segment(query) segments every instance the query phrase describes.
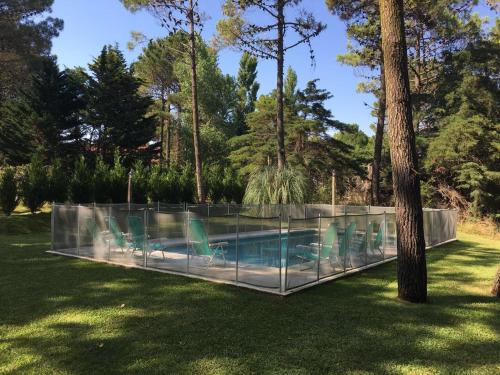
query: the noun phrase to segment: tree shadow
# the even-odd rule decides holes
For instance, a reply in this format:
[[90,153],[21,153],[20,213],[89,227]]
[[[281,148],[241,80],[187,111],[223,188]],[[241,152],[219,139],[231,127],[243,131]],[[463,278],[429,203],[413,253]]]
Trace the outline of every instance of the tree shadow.
[[[41,369],[40,373],[58,371],[80,374],[133,372],[142,373],[330,373],[363,372],[393,373],[432,368],[436,371],[450,373],[498,366],[498,337],[500,309],[497,300],[456,287],[466,283],[478,283],[473,272],[462,271],[477,266],[486,267],[498,259],[498,251],[481,247],[477,253],[473,242],[462,242],[433,249],[429,254],[430,303],[423,305],[408,304],[395,299],[397,289],[394,262],[284,298],[268,295],[245,289],[181,277],[43,254],[43,241],[34,238],[30,244],[15,237],[9,246],[0,248],[0,254],[7,262],[1,264],[0,285],[2,300],[0,311],[1,333],[0,346],[15,354],[32,355],[32,361],[19,363],[14,372],[27,372]],[[23,251],[12,251],[17,243],[24,243]]]

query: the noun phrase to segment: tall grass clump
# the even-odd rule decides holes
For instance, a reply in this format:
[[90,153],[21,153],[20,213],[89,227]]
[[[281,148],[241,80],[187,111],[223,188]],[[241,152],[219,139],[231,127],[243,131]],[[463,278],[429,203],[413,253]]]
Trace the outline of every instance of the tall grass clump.
[[287,165],[282,170],[274,166],[267,166],[256,169],[250,176],[245,193],[243,201],[246,204],[300,204],[304,202],[307,189],[306,178],[300,170],[293,168]]

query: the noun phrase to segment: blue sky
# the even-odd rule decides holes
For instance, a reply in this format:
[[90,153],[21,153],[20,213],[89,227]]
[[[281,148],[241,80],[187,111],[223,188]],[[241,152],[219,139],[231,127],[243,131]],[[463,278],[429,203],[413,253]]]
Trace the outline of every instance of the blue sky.
[[[145,12],[129,13],[118,0],[55,0],[52,15],[63,19],[65,23],[64,30],[53,42],[53,53],[57,55],[59,64],[63,67],[86,66],[100,51],[103,45],[117,43],[124,52],[129,63],[133,61],[140,52],[140,48],[129,52],[126,47],[131,31],[139,31],[151,38],[163,36],[167,33],[152,16]],[[313,41],[316,58],[315,67],[311,66],[307,49],[304,45],[293,49],[286,55],[285,62],[297,72],[300,88],[304,87],[308,80],[320,78],[319,87],[330,91],[334,96],[327,104],[336,119],[349,123],[356,123],[366,132],[371,134],[370,126],[374,121],[370,108],[363,103],[373,104],[374,98],[370,95],[356,92],[356,85],[363,79],[350,67],[339,64],[336,60],[337,54],[345,52],[347,42],[344,24],[327,12],[323,0],[304,0],[302,5],[314,13],[319,20],[328,25],[326,31]],[[200,0],[202,9],[209,17],[205,24],[203,35],[205,39],[211,39],[220,11],[222,0]],[[259,61],[258,72],[258,80],[261,86],[259,94],[268,93],[275,87],[275,63],[271,61]],[[237,74],[240,52],[225,49],[219,53],[220,66],[223,72],[233,75]],[[478,8],[481,15],[494,16],[485,7]]]

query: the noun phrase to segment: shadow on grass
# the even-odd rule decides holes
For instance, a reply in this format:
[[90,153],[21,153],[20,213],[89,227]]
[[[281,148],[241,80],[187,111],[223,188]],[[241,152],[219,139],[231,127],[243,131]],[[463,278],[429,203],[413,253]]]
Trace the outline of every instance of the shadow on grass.
[[[126,371],[141,373],[324,373],[365,372],[394,373],[420,371],[431,368],[438,372],[477,370],[484,373],[498,366],[498,335],[500,311],[498,301],[483,294],[474,294],[455,286],[464,283],[482,285],[485,281],[475,272],[477,267],[493,268],[498,258],[498,250],[485,248],[479,243],[459,242],[431,250],[429,256],[430,303],[423,305],[406,304],[396,299],[395,262],[284,298],[197,280],[145,271],[128,269],[44,254],[43,238],[32,239],[31,245],[14,236],[7,247],[0,245],[1,264],[0,285],[3,300],[0,306],[0,347],[11,353],[8,358],[17,373],[39,369],[43,372],[63,371],[80,374],[96,372],[117,373]],[[23,355],[32,358],[23,362]],[[25,243],[20,252],[18,244]]]

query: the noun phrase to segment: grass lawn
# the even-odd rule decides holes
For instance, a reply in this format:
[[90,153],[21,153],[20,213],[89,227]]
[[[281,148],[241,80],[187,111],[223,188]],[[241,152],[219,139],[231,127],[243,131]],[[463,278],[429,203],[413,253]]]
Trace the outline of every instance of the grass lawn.
[[422,306],[404,303],[396,299],[395,262],[283,298],[223,285],[147,271],[135,270],[46,254],[49,247],[48,213],[35,216],[19,215],[8,219],[0,217],[0,353],[0,373],[81,374],[130,372],[139,373],[231,374],[235,373],[276,374],[372,373],[449,374],[463,373],[500,374],[500,301],[488,295],[500,257],[500,247],[498,241],[479,236],[460,234],[457,242],[428,251],[429,303]]

